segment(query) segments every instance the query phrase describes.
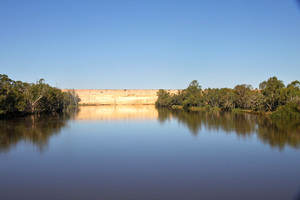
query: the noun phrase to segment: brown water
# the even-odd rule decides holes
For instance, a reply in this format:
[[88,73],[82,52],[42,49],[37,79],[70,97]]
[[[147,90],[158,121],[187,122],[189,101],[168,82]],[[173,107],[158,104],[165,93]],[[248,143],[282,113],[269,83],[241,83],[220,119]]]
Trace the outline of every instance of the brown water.
[[97,107],[81,107],[61,115],[35,116],[0,121],[0,199],[142,199],[185,199],[189,200],[198,199],[228,199],[275,200],[300,199],[300,123],[291,121],[283,122],[272,122],[267,119],[253,115],[213,112],[197,112],[171,111],[164,109],[157,110],[152,106],[101,106]]

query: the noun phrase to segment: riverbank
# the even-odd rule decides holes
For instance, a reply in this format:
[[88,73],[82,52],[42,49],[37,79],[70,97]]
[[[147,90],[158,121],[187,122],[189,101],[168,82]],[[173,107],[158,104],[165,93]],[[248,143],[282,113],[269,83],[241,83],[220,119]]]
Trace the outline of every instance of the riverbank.
[[253,89],[251,85],[244,84],[235,86],[234,89],[226,88],[208,88],[203,90],[196,80],[192,81],[187,88],[181,91],[176,94],[172,94],[167,91],[162,89],[157,93],[158,98],[154,105],[161,107],[171,107],[174,109],[182,109],[193,111],[209,110],[224,111],[231,111],[241,113],[248,113],[267,116],[277,120],[300,119],[300,81],[294,81],[285,86],[282,81],[277,79],[277,77],[271,77],[266,81],[262,82],[259,89]]
[[[269,117],[270,116],[272,112],[255,111],[251,110],[247,110],[236,108],[231,110],[226,110],[228,111],[236,113],[254,114],[255,115],[263,115],[267,117]],[[225,111],[224,109],[215,107],[199,107],[194,106],[186,108],[188,109],[186,110],[190,111]],[[184,110],[184,107],[179,105],[173,105],[172,107],[171,105],[171,109],[176,110]]]

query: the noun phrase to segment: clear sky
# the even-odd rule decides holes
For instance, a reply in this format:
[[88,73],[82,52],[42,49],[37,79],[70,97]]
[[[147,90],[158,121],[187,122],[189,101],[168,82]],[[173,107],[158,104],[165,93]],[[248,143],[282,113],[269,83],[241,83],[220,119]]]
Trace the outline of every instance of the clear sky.
[[296,0],[102,0],[84,0],[80,1],[72,0],[53,0],[49,1],[33,0],[0,0],[0,74],[7,74],[11,79],[32,82],[44,78],[50,85],[62,88],[89,89],[177,89],[186,88],[192,80],[197,80],[203,88],[211,87],[216,88],[227,87],[232,88],[238,84],[251,84],[256,88],[263,81],[275,75],[286,84],[296,80],[300,80],[300,7]]

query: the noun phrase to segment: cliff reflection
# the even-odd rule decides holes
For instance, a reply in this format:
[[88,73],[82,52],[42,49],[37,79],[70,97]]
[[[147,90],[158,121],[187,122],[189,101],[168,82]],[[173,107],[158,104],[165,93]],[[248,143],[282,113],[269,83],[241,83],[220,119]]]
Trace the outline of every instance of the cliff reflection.
[[43,151],[47,147],[51,136],[59,134],[62,128],[68,125],[68,120],[72,118],[76,113],[76,109],[72,109],[67,112],[63,114],[59,115],[58,114],[54,115],[50,115],[38,116],[34,115],[26,117],[18,118],[7,120],[0,120],[0,153],[9,151],[12,147],[16,146],[19,142],[28,142],[34,146],[38,147],[39,151]]
[[124,120],[151,119],[156,119],[158,116],[158,112],[155,108],[154,106],[148,105],[150,106],[142,105],[139,106],[129,105],[124,106],[120,105],[115,106],[113,105],[109,106],[111,105],[105,106],[107,105],[103,106],[83,106],[78,108],[78,113],[75,117],[75,119],[80,120]]
[[240,114],[229,112],[216,112],[210,111],[192,112],[188,112],[180,110],[158,109],[158,119],[160,123],[164,123],[166,120],[170,120],[172,118],[176,119],[180,123],[186,125],[192,134],[196,136],[203,129],[211,131],[217,131],[221,130],[226,133],[234,133],[239,136],[246,137],[257,133],[257,136],[260,140],[274,148],[283,149],[286,145],[295,148],[300,148],[300,123],[295,121],[283,122],[279,121],[275,122],[265,118],[253,115],[245,114]]

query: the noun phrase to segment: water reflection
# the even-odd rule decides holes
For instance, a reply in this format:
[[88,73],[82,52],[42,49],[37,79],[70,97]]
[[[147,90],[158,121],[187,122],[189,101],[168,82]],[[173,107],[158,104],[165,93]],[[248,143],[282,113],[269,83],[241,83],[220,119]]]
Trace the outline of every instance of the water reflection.
[[272,122],[271,120],[267,119],[259,119],[261,120],[257,120],[258,126],[258,128],[257,133],[259,138],[264,142],[272,146],[273,147],[278,147],[282,149],[287,145],[294,148],[299,148],[300,146],[300,122],[298,121],[276,121]]
[[[300,173],[299,150],[275,151],[265,146],[270,145],[277,148],[292,147],[299,148],[299,124],[292,122],[288,125],[280,122],[275,123],[257,116],[222,112],[195,112],[173,111],[162,109],[157,110],[152,106],[139,107],[113,106],[81,107],[62,115],[32,116],[4,121],[0,121],[0,187],[1,199],[56,199],[60,197],[64,199],[132,199],[204,199],[293,199],[299,187]],[[247,138],[247,142],[236,139],[235,135]],[[40,154],[35,149],[45,152]],[[266,142],[264,146],[260,141]],[[163,128],[159,123],[164,124]]]
[[79,107],[78,109],[78,113],[75,118],[78,120],[128,120],[149,119],[156,119],[158,116],[158,112],[155,108],[154,106],[150,106],[142,105],[138,106],[132,105],[123,105],[111,106],[107,105],[109,106],[87,106]]
[[233,133],[240,137],[246,137],[255,135],[261,141],[275,148],[283,149],[286,146],[294,148],[300,148],[300,123],[291,121],[287,122],[273,122],[266,118],[247,114],[239,114],[227,112],[210,112],[206,111],[198,112],[187,112],[180,110],[157,109],[153,106],[88,106],[71,109],[61,115],[33,116],[0,121],[0,153],[8,151],[22,141],[28,142],[42,151],[47,147],[51,136],[59,134],[62,128],[67,126],[69,120],[98,120],[102,121],[121,120],[141,120],[158,119],[159,123],[164,123],[169,120],[174,119],[187,127],[195,137],[203,130],[224,132],[228,134]]
[[300,144],[300,121],[290,121],[286,122],[280,121],[272,121],[267,118],[262,117],[248,114],[240,114],[228,112],[215,112],[211,111],[189,112],[184,111],[180,110],[158,109],[158,119],[160,123],[164,123],[164,122],[173,118],[177,120],[180,123],[186,125],[191,132],[195,136],[201,132],[202,128],[211,131],[217,131],[222,130],[223,132],[230,133],[234,132],[239,136],[246,137],[251,135],[256,134],[259,139],[272,147],[282,149],[286,146],[289,146],[295,148],[299,148]]
[[70,109],[63,114],[57,115],[59,114],[36,116],[38,115],[33,115],[25,117],[5,120],[0,120],[0,153],[9,151],[12,147],[16,146],[19,142],[28,142],[34,146],[38,147],[39,151],[43,151],[48,144],[50,136],[56,135],[60,133],[63,127],[67,126],[69,119],[74,118],[74,115],[76,115],[77,111],[76,109]]
[[199,133],[202,128],[204,128],[211,131],[216,130],[220,130],[224,131],[228,133],[233,131],[237,133],[238,135],[243,136],[249,135],[255,132],[256,123],[250,115],[244,115],[227,112],[201,111],[203,112],[188,112],[180,110],[159,109],[159,121],[162,123],[169,119],[173,118],[177,119],[179,123],[186,125],[193,134],[196,135]]
[[43,151],[48,145],[51,136],[59,134],[62,128],[66,127],[70,119],[77,120],[99,120],[103,121],[120,120],[134,120],[153,119],[157,119],[158,113],[154,106],[85,106],[77,108],[70,108],[65,113],[58,115],[59,114],[38,116],[34,115],[20,118],[16,118],[8,120],[0,120],[0,152],[7,152],[21,142],[28,142],[37,147],[39,151]]

